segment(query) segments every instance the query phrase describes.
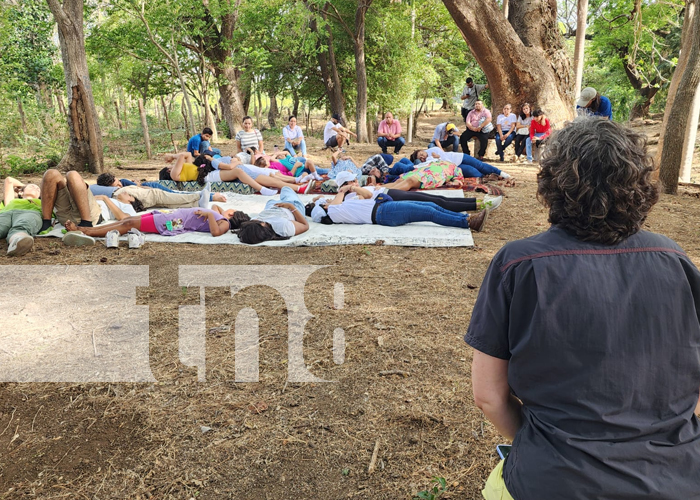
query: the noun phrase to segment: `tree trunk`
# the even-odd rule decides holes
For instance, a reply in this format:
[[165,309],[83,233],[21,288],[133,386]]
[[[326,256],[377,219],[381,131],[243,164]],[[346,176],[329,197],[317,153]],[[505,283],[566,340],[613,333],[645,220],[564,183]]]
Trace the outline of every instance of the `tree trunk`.
[[292,90],[293,104],[293,108],[291,112],[292,115],[297,116],[299,112],[299,102],[300,102],[298,93],[295,87]]
[[686,131],[682,156],[682,161],[680,171],[680,177],[683,182],[690,182],[693,158],[695,147],[697,134],[698,124],[700,117],[700,84],[695,93],[695,97],[689,115],[689,122]]
[[118,125],[118,129],[121,130],[123,129],[122,125],[122,121],[121,121],[118,103],[115,99],[114,104],[116,112],[117,121]]
[[367,89],[367,80],[365,54],[365,14],[370,5],[372,0],[359,0],[355,18],[355,36],[354,43],[356,78],[357,89],[356,112],[356,127],[357,141],[361,143],[368,143],[367,114],[367,106],[368,102]]
[[269,92],[268,94],[270,101],[270,105],[268,115],[268,121],[271,128],[276,128],[276,120],[279,115],[279,110],[277,105],[276,96],[275,92]]
[[[687,26],[690,30],[687,37],[682,36],[683,42],[681,50],[689,52],[685,68],[679,82],[678,89],[673,103],[670,109],[663,134],[663,149],[661,153],[660,172],[660,179],[667,194],[677,194],[678,181],[687,129],[690,119],[690,111],[694,105],[695,94],[700,83],[700,53],[697,49],[700,44],[700,17],[697,12],[697,0],[690,0],[686,5],[686,16],[691,15],[693,19]],[[694,7],[692,14],[690,12],[691,3]],[[687,24],[684,21],[684,32]]]
[[185,126],[186,135],[185,137],[185,141],[189,141],[189,138],[192,137],[193,133],[191,133],[190,124],[188,120],[187,111],[186,113],[185,101],[183,97],[181,104],[181,111],[183,118]]
[[173,135],[172,130],[169,119],[168,111],[165,104],[164,98],[161,94],[160,99],[167,129],[169,131],[172,144],[174,148],[174,152],[177,153],[178,151],[176,143]]
[[63,99],[63,95],[58,91],[56,91],[56,99],[57,101],[60,114],[65,117],[66,116],[66,112],[65,105]]
[[260,89],[256,88],[255,92],[257,100],[257,104],[255,112],[257,128],[260,130],[262,128],[261,121],[262,105],[261,98],[261,94]]
[[26,118],[22,103],[21,98],[17,98],[18,111],[20,116],[23,135],[27,135],[27,127]]
[[649,113],[650,106],[653,102],[654,98],[660,87],[650,86],[645,86],[640,89],[640,93],[643,98],[643,100],[636,102],[631,109],[629,120],[633,120],[646,117]]
[[139,98],[138,103],[139,110],[146,150],[147,159],[151,160],[151,152],[150,137],[148,127],[147,117],[144,105],[143,99]]
[[[686,67],[692,48],[689,44],[688,40],[692,37],[690,31],[697,12],[698,0],[688,0],[686,4],[681,38],[680,51],[677,64],[672,77],[667,96],[664,116],[661,130],[665,132],[668,122],[671,109],[675,101],[676,94],[678,90],[680,81]],[[661,158],[664,147],[664,139],[665,135],[663,132],[659,138],[655,160],[655,165],[660,169],[655,172],[660,173]]]
[[[317,49],[317,56],[328,100],[332,114],[336,113],[340,115],[342,123],[347,123],[347,118],[345,112],[345,101],[342,90],[342,86],[339,75],[333,44],[333,38],[330,24],[326,23],[326,27],[327,47],[326,51],[322,51],[322,35],[319,30],[315,18],[310,21],[310,29],[318,34]],[[322,18],[327,22],[327,12],[330,4],[328,2],[320,11]]]
[[580,94],[582,86],[582,80],[584,63],[585,43],[585,36],[587,20],[588,4],[588,0],[578,0],[577,7],[577,27],[575,43],[574,59],[575,81],[574,95],[576,98]]
[[91,173],[98,174],[103,172],[103,149],[101,132],[93,98],[86,57],[83,27],[83,0],[64,0],[63,5],[57,0],[47,0],[50,9],[57,23],[68,98],[68,107],[69,111],[67,115],[70,134],[70,144],[58,167],[64,170],[81,170],[87,165]]
[[531,102],[543,109],[552,123],[560,126],[573,117],[573,101],[571,93],[571,80],[570,61],[563,44],[556,19],[556,2],[545,0],[533,0],[526,2],[517,2],[510,5],[509,20],[505,18],[495,2],[484,2],[480,0],[442,0],[463,35],[473,55],[486,75],[492,96],[492,109],[501,109],[506,102],[518,103]]

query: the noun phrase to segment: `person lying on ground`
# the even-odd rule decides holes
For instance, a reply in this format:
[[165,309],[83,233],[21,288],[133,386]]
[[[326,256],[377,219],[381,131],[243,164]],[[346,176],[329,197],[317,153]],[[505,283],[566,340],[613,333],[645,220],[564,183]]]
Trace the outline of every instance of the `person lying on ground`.
[[96,203],[100,206],[102,217],[104,222],[117,220],[118,221],[122,220],[130,216],[134,216],[139,212],[145,211],[145,208],[141,202],[126,192],[123,192],[115,198],[108,197],[104,195],[95,195]]
[[[360,187],[358,180],[351,173],[343,172],[335,179],[339,184],[339,191],[344,188],[345,194],[344,200],[357,196],[364,199],[374,198],[380,194],[386,194],[394,201],[423,201],[432,202],[445,209],[456,212],[476,211],[486,209],[495,210],[502,202],[503,197],[487,195],[480,201],[475,198],[461,198],[449,197],[416,191],[406,191],[388,188],[377,184]],[[314,198],[314,202],[324,196]]]
[[90,237],[104,237],[109,231],[117,230],[121,236],[134,228],[143,233],[159,234],[165,236],[170,236],[190,232],[208,232],[215,236],[220,236],[249,219],[245,213],[231,209],[225,210],[215,204],[212,209],[194,208],[183,208],[170,211],[162,211],[156,210],[149,213],[124,218],[118,222],[92,227],[86,227],[78,226],[70,220],[66,221],[65,227],[70,231],[79,231]]
[[313,189],[313,181],[301,186],[286,182],[277,176],[259,175],[255,180],[240,167],[236,166],[230,170],[216,170],[212,165],[212,161],[203,156],[193,159],[189,153],[181,153],[175,156],[175,164],[168,169],[171,179],[177,181],[196,181],[201,185],[213,182],[225,182],[238,181],[248,185],[263,195],[270,196],[277,194],[277,189],[287,186],[297,192],[304,193],[308,189]]
[[415,162],[417,160],[420,164],[440,160],[444,160],[456,164],[462,171],[464,177],[474,177],[478,178],[489,175],[495,175],[503,179],[507,179],[511,177],[509,174],[489,164],[479,160],[467,154],[451,152],[447,152],[435,147],[424,150],[415,150],[410,156],[410,160]]
[[345,171],[352,173],[358,178],[362,175],[362,170],[357,165],[353,158],[349,155],[340,150],[336,150],[331,157],[331,168],[328,174],[329,179],[335,179],[338,174]]
[[34,237],[39,233],[42,226],[41,191],[39,186],[33,183],[25,184],[11,177],[7,177],[4,181],[3,202],[0,206],[0,239],[6,239],[8,243],[7,256],[20,256],[26,254],[32,249],[34,242]]
[[[332,201],[321,198],[305,207],[306,214],[310,216],[314,222],[319,222],[323,224],[374,224],[386,226],[399,226],[415,222],[432,222],[439,225],[451,227],[469,228],[474,231],[481,231],[489,215],[489,209],[484,210],[473,216],[448,210],[432,202],[422,201],[395,201],[385,193],[373,195],[367,190],[354,185],[344,185]],[[345,197],[350,192],[361,196]]]
[[309,229],[309,224],[304,215],[304,206],[296,193],[287,186],[281,189],[280,201],[274,200],[268,201],[264,209],[255,219],[235,225],[232,222],[232,228],[238,236],[240,241],[247,244],[256,244],[271,240],[284,240],[303,233]]
[[52,214],[55,214],[57,220],[64,225],[67,220],[79,221],[78,225],[82,227],[91,227],[98,224],[102,221],[101,210],[88,186],[78,172],[69,170],[64,177],[57,169],[49,169],[44,173],[41,186],[42,206],[42,224],[40,232],[44,232],[52,227]]
[[[126,179],[119,179],[110,173],[106,172],[101,174],[97,177],[95,185],[90,185],[90,188],[94,195],[101,194],[110,197],[114,191],[105,188],[113,188],[115,189],[123,187],[140,187],[158,189],[171,193],[184,193],[181,191],[177,191],[166,187],[158,181],[144,181],[139,183]],[[226,201],[221,199],[213,199],[210,201]]]
[[[255,160],[254,165],[261,168],[270,168],[280,171],[283,175],[295,177],[296,183],[301,183],[311,179],[322,181],[323,179],[317,172],[314,164],[311,160],[301,157],[295,157],[282,153],[271,159],[265,156],[260,156]],[[308,176],[302,174],[306,172]]]
[[414,189],[435,189],[439,187],[443,187],[462,188],[464,177],[461,168],[457,167],[454,163],[443,160],[437,160],[417,167],[412,171],[406,173],[400,176],[399,180],[393,183],[384,184],[384,187],[398,190],[407,191]]

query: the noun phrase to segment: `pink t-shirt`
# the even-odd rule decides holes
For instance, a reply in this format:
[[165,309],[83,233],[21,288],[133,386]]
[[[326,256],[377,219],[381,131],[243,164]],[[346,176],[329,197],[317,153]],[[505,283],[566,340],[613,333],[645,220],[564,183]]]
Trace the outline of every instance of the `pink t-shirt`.
[[391,125],[387,124],[386,120],[382,120],[379,125],[378,129],[378,133],[388,134],[400,136],[402,132],[402,128],[400,123],[398,120],[394,119]]
[[479,112],[473,109],[468,115],[465,121],[473,127],[479,127],[483,117],[485,119],[482,121],[491,120],[492,116],[489,110],[485,109]]
[[270,160],[270,164],[269,168],[272,169],[276,170],[280,172],[284,175],[291,176],[292,174],[283,164],[278,161],[274,160]]

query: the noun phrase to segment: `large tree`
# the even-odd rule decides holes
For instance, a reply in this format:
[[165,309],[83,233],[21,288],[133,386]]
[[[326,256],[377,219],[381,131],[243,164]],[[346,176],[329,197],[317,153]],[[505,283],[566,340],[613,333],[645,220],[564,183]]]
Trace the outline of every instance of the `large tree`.
[[68,150],[59,164],[59,168],[81,170],[87,165],[91,173],[99,173],[103,171],[103,155],[102,138],[88,71],[83,28],[83,0],[64,0],[63,5],[57,0],[47,0],[50,9],[57,23],[66,84],[68,102],[67,117],[70,133],[70,142]]
[[687,0],[683,27],[681,51],[681,59],[673,77],[673,81],[665,114],[663,132],[659,143],[660,155],[660,178],[665,192],[671,194],[677,194],[678,179],[683,157],[684,142],[689,139],[688,134],[688,125],[691,121],[689,111],[694,109],[694,102],[700,81],[700,22],[700,15],[698,15],[698,4],[700,0]]
[[493,109],[499,109],[506,101],[517,105],[526,101],[543,109],[555,125],[573,117],[573,79],[569,57],[566,52],[557,22],[557,6],[554,0],[537,0],[514,2],[509,5],[509,15],[507,19],[496,2],[485,2],[481,0],[442,0],[462,33],[474,56],[486,75],[492,95]]

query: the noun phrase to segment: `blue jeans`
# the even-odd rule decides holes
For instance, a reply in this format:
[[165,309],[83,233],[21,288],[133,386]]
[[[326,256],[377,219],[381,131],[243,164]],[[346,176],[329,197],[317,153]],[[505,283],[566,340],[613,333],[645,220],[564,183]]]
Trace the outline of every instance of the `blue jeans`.
[[207,154],[211,156],[220,155],[221,155],[221,153],[220,149],[216,148],[211,148],[210,143],[210,141],[201,141],[199,150],[201,155],[202,154]]
[[269,200],[265,206],[265,210],[269,209],[273,207],[278,203],[283,202],[292,203],[303,215],[305,212],[305,208],[303,204],[296,193],[290,188],[285,186],[281,189],[280,196],[280,200]]
[[453,227],[468,228],[468,215],[447,210],[431,202],[415,201],[397,201],[393,202],[385,202],[378,205],[375,215],[376,224],[386,226],[399,226],[414,222],[432,222],[439,225]]
[[385,137],[380,137],[376,140],[383,153],[387,153],[387,147],[392,146],[394,147],[394,153],[398,154],[403,146],[405,145],[405,140],[402,136],[394,140],[390,140]]
[[501,175],[501,170],[487,163],[481,161],[467,154],[464,154],[462,162],[459,166],[463,173],[464,177],[482,177],[486,175],[493,174]]
[[[142,185],[144,187],[148,187],[162,190],[166,192],[173,193],[181,193],[180,191],[176,191],[168,188],[155,181],[150,181],[148,182],[143,182]],[[123,185],[125,186],[127,185],[122,182]]]
[[411,171],[415,169],[414,164],[407,158],[403,158],[400,160],[389,169],[387,177],[385,182],[389,183],[398,180],[399,176],[403,174]]
[[497,153],[502,161],[504,160],[504,150],[512,143],[515,138],[515,131],[512,131],[510,134],[506,135],[505,141],[502,142],[499,134],[496,132],[495,140],[497,149]]
[[[285,149],[293,156],[297,155],[296,154],[296,150],[295,148],[289,141],[285,140]],[[303,157],[306,157],[307,152],[306,148],[306,144],[304,139],[302,139],[300,143],[300,144],[295,147],[300,149]]]
[[120,179],[120,181],[123,187],[132,186],[137,186],[138,184],[128,179]]
[[[526,140],[526,152],[528,162],[533,160],[532,153],[532,141],[529,136]],[[542,138],[544,135],[544,133],[535,133],[534,136],[535,140]]]
[[[439,141],[444,151],[448,151],[448,149],[451,145],[453,152],[459,152],[459,137],[455,135],[447,136],[447,139]],[[435,141],[431,141],[428,147],[436,147]]]

